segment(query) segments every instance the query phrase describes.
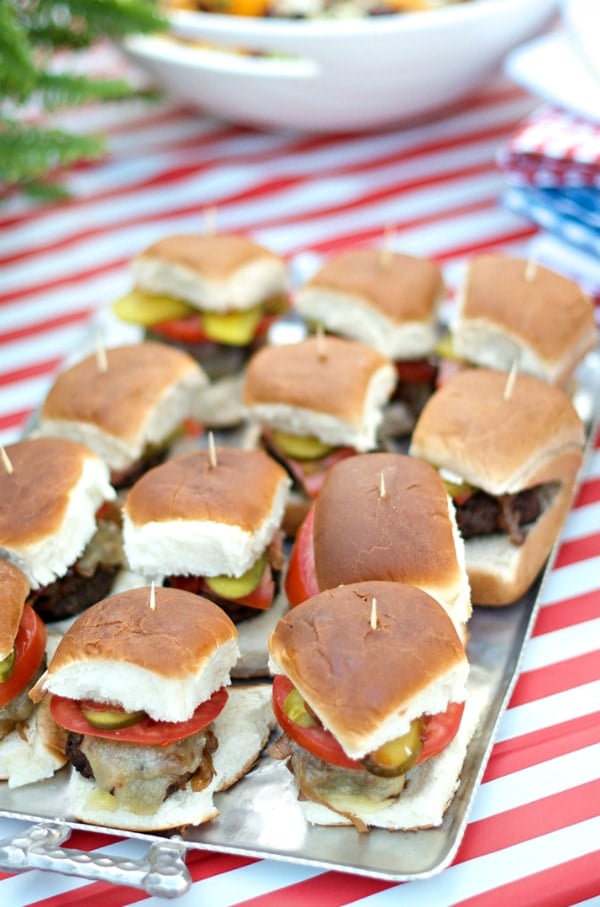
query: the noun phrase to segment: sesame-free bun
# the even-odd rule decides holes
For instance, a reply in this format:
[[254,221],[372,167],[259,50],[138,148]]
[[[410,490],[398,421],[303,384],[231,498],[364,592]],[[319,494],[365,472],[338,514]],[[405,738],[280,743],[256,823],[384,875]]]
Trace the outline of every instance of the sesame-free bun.
[[111,470],[125,469],[140,459],[147,445],[161,445],[179,427],[185,418],[193,416],[197,405],[196,401],[208,384],[208,379],[200,365],[188,354],[172,346],[151,342],[142,342],[106,349],[106,367],[95,353],[65,369],[55,380],[42,406],[37,429],[38,434],[69,438],[87,445],[106,461]]
[[25,602],[30,590],[30,586],[26,576],[21,570],[8,561],[0,560],[0,661],[9,656],[14,647],[15,640],[20,624]]
[[103,502],[115,499],[115,492],[110,484],[108,468],[102,459],[85,446],[72,440],[49,438],[27,438],[5,448],[12,470],[0,469],[0,557],[11,561],[24,572],[34,590],[62,577],[83,551],[96,529],[96,511]]
[[129,491],[123,507],[123,536],[125,553],[130,569],[147,576],[180,574],[207,576],[226,575],[239,577],[249,569],[270,543],[281,524],[291,480],[285,470],[262,450],[246,450],[235,448],[216,448],[216,465],[212,464],[209,450],[200,450],[175,458],[149,471]]
[[454,509],[438,471],[424,461],[401,454],[371,452],[343,460],[330,469],[315,504],[314,527],[314,553],[317,583],[321,590],[365,580],[387,580],[411,584],[429,593],[445,607],[458,629],[467,622],[471,612],[470,592],[464,557],[464,543],[457,530]]
[[326,330],[367,344],[392,359],[413,359],[431,354],[436,343],[438,332],[437,318],[444,285],[441,270],[433,260],[381,249],[369,248],[346,249],[328,261],[293,296],[293,307],[306,319],[320,323]]
[[10,789],[38,782],[51,777],[66,764],[67,759],[65,751],[67,732],[56,724],[50,712],[48,696],[39,702],[29,718],[0,740],[0,780],[5,780]]
[[59,644],[45,674],[32,690],[31,698],[35,700],[47,692],[75,699],[88,699],[120,705],[127,711],[143,710],[153,719],[161,721],[185,721],[192,715],[196,707],[229,682],[231,670],[239,655],[235,625],[220,608],[205,598],[177,589],[141,587],[110,596],[87,609],[72,624]]
[[230,687],[228,700],[223,710],[211,724],[218,741],[218,747],[212,758],[215,773],[208,786],[196,792],[189,783],[166,798],[155,813],[141,815],[122,807],[106,808],[106,796],[99,796],[95,781],[83,778],[79,772],[73,771],[70,777],[67,790],[70,811],[79,820],[100,826],[139,831],[167,830],[202,824],[218,816],[218,808],[214,801],[215,793],[227,790],[253,766],[266,743],[275,723],[272,712],[270,686],[266,684]]
[[200,310],[223,312],[231,310],[245,310],[285,292],[287,279],[285,263],[279,256],[242,235],[205,233],[207,234],[180,234],[167,236],[154,243],[134,258],[132,265],[132,276],[137,287],[150,293],[168,295],[184,301]]
[[272,672],[285,674],[318,717],[351,758],[360,759],[386,742],[407,732],[411,721],[425,713],[435,714],[446,710],[450,701],[464,701],[468,664],[464,648],[447,613],[435,599],[416,587],[394,582],[373,581],[345,585],[322,592],[292,609],[270,637],[269,648]]
[[265,346],[252,356],[248,365],[243,393],[243,401],[250,419],[264,425],[300,436],[315,436],[326,444],[337,446],[349,445],[360,451],[372,450],[377,445],[377,431],[381,422],[383,408],[391,396],[396,383],[396,370],[389,359],[363,343],[331,336],[312,338],[290,344]]
[[512,543],[508,533],[499,532],[488,535],[473,535],[465,540],[465,556],[473,603],[483,605],[506,605],[515,601],[527,592],[549,555],[568,512],[583,457],[584,427],[567,394],[559,388],[531,375],[517,375],[508,400],[504,396],[507,374],[484,369],[470,369],[456,375],[434,393],[423,410],[413,433],[410,450],[412,454],[494,496],[516,493],[537,486],[542,508],[537,520],[525,527],[525,541],[518,545]]
[[425,460],[437,468],[442,468],[492,495],[515,493],[541,483],[566,481],[576,473],[581,463],[585,435],[582,421],[566,393],[533,376],[518,373],[507,398],[507,374],[493,370],[470,368],[455,374],[430,397],[420,415],[411,438],[410,453]]
[[457,314],[452,330],[454,350],[458,356],[480,366],[508,371],[516,360],[521,371],[536,375],[554,384],[567,386],[576,368],[587,352],[594,348],[598,338],[592,299],[572,280],[536,263],[501,255],[484,255],[472,259],[457,301]]

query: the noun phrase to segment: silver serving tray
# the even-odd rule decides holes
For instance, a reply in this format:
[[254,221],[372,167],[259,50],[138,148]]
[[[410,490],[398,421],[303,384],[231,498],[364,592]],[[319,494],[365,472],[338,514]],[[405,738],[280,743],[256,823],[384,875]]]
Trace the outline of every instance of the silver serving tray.
[[[526,596],[510,606],[499,608],[476,607],[469,623],[470,636],[467,652],[471,668],[467,689],[481,710],[479,723],[467,749],[459,786],[440,827],[409,832],[393,832],[375,829],[361,835],[352,827],[312,827],[303,817],[293,789],[291,775],[283,763],[263,754],[253,770],[231,789],[214,797],[221,814],[206,825],[188,828],[183,834],[174,836],[125,831],[107,826],[98,827],[75,821],[68,811],[67,787],[69,769],[64,769],[49,780],[11,790],[6,783],[0,784],[0,816],[33,823],[22,833],[0,842],[0,869],[10,872],[36,868],[145,889],[150,894],[171,898],[184,893],[192,883],[185,862],[186,853],[193,849],[272,859],[398,882],[433,876],[451,863],[461,843],[475,795],[485,769],[501,719],[518,678],[523,652],[539,610],[542,586],[552,567],[558,542],[545,568]],[[123,838],[143,839],[149,844],[146,856],[137,862],[61,847],[74,829],[113,832]],[[576,405],[588,429],[588,448],[598,426],[597,419],[600,353],[589,356],[581,373]]]

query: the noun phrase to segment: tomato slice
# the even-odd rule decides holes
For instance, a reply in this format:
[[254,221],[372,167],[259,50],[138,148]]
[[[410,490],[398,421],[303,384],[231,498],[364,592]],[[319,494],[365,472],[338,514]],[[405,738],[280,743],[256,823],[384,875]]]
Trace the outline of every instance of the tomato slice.
[[47,638],[47,627],[29,604],[25,604],[21,621],[15,640],[15,659],[14,666],[9,678],[5,681],[0,683],[0,707],[4,706],[10,702],[24,689],[40,666],[45,650]]
[[417,360],[396,361],[396,369],[400,380],[404,383],[417,383],[432,384],[435,380],[438,368],[427,359],[421,359]]
[[[284,675],[276,675],[273,680],[272,693],[274,715],[281,728],[288,736],[305,749],[324,761],[343,768],[354,769],[363,769],[361,762],[348,757],[334,736],[322,726],[304,727],[297,724],[286,715],[284,704],[287,696],[294,688],[290,680]],[[445,712],[432,715],[424,715],[421,720],[423,726],[422,739],[422,748],[416,761],[419,764],[436,755],[446,748],[458,731],[464,710],[465,703],[451,702]]]
[[456,735],[461,722],[465,706],[465,702],[451,702],[445,712],[429,715],[424,715],[421,720],[423,725],[422,741],[423,745],[416,763],[417,765],[444,750]]
[[283,731],[287,735],[305,749],[324,761],[343,768],[354,770],[363,770],[361,763],[348,757],[334,736],[322,726],[304,727],[297,724],[286,716],[284,704],[288,695],[294,688],[290,680],[284,675],[276,675],[273,680],[272,691],[273,708],[275,717]]
[[318,460],[300,460],[283,455],[282,459],[287,464],[288,470],[311,498],[316,499],[323,485],[328,470],[340,461],[356,454],[356,450],[351,447],[338,447]]
[[175,342],[190,343],[199,343],[210,340],[203,329],[200,314],[193,314],[186,317],[164,321],[153,324],[151,328],[152,333],[171,341]]
[[309,510],[297,534],[292,547],[284,586],[286,595],[290,606],[294,607],[320,591],[317,583],[313,539],[315,508],[314,503]]
[[[209,724],[220,714],[228,699],[227,690],[223,687],[215,692],[209,699],[199,705],[189,719],[179,722],[156,721],[148,716],[131,726],[112,730],[96,727],[88,722],[82,713],[82,707],[90,707],[91,703],[55,695],[51,696],[50,709],[55,721],[64,728],[72,732],[109,739],[115,741],[146,745],[167,746],[198,732]],[[115,706],[107,704],[106,708],[112,711],[118,710]]]

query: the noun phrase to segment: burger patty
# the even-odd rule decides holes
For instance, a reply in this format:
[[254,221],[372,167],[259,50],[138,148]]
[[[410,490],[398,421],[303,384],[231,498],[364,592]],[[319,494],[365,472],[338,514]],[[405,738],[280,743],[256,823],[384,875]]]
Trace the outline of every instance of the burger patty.
[[525,534],[521,527],[533,522],[539,517],[542,508],[537,487],[515,494],[509,494],[495,497],[482,491],[477,491],[469,497],[465,503],[456,507],[457,523],[462,536],[466,539],[476,536],[502,532],[507,532],[512,543],[518,545],[523,543]]
[[99,565],[92,576],[85,575],[78,572],[76,568],[70,568],[65,575],[49,585],[31,593],[29,602],[44,622],[48,623],[75,616],[90,606],[108,595],[113,584],[117,570],[117,566],[107,566]]
[[114,796],[119,806],[140,814],[152,814],[158,809],[164,800],[192,779],[192,787],[196,792],[207,786],[214,775],[212,756],[219,744],[211,729],[204,729],[194,735],[167,746],[124,743],[96,736],[69,733],[66,745],[66,755],[73,768],[86,778],[93,779],[101,790]]
[[[234,346],[211,341],[191,342],[168,340],[169,344],[185,352],[201,364],[209,379],[214,380],[239,373],[243,368],[256,347],[254,343],[244,346]],[[150,328],[146,330],[146,339],[165,343],[165,338]]]

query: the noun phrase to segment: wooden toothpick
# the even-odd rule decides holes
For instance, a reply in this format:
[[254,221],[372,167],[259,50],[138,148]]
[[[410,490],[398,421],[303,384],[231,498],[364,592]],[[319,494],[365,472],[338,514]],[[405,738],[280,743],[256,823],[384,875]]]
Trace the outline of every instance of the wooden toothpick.
[[518,356],[514,360],[510,370],[508,374],[504,389],[503,396],[503,400],[509,400],[511,399],[518,371],[519,364],[518,361]]
[[216,232],[216,226],[217,206],[211,206],[204,210],[204,226],[203,231],[204,235],[214,235]]
[[537,272],[537,262],[532,257],[527,260],[525,271],[525,282],[529,283],[533,282],[536,276]]
[[385,484],[384,473],[382,472],[380,473],[379,492],[379,498],[382,499],[386,496],[386,488]]
[[150,587],[149,606],[152,611],[156,610],[156,605],[155,584],[153,580]]
[[377,612],[377,601],[375,597],[373,597],[371,605],[370,625],[373,630],[376,630],[378,627]]
[[215,468],[218,464],[216,449],[213,432],[211,430],[208,434],[208,450],[209,466],[211,469]]
[[98,332],[96,336],[96,359],[98,370],[104,373],[108,368],[108,364],[106,351],[101,334]]
[[12,475],[14,471],[13,465],[3,445],[0,449],[0,456],[6,472],[8,475]]
[[389,267],[393,260],[394,250],[393,248],[395,235],[396,231],[394,225],[386,225],[384,232],[384,239],[380,256],[380,261],[383,267]]
[[328,356],[325,332],[324,331],[322,324],[318,323],[316,330],[317,356],[319,360],[324,361],[326,360]]

